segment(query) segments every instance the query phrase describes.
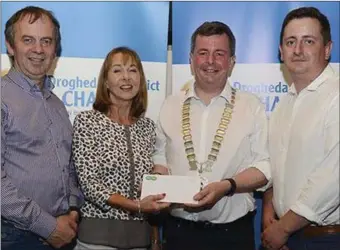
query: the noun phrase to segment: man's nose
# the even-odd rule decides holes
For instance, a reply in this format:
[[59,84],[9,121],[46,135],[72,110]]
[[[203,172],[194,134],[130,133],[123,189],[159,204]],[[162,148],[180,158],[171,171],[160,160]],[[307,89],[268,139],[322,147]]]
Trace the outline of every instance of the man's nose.
[[299,41],[301,42],[297,42],[295,47],[294,48],[294,53],[298,55],[302,53],[303,51],[303,43],[302,45],[303,41]]
[[42,53],[43,51],[43,47],[39,42],[34,44],[34,48],[33,48],[36,53]]
[[208,60],[209,64],[212,64],[214,62],[215,58],[213,54],[209,54],[208,56]]

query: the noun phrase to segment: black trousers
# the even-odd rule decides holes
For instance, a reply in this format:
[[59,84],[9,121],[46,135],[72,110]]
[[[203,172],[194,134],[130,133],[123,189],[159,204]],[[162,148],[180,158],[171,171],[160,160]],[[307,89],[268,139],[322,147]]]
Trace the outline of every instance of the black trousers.
[[164,242],[163,249],[166,250],[255,250],[254,228],[253,224],[255,212],[251,212],[246,215],[230,223],[222,224],[214,224],[207,222],[194,222],[170,216],[167,220],[164,226]]

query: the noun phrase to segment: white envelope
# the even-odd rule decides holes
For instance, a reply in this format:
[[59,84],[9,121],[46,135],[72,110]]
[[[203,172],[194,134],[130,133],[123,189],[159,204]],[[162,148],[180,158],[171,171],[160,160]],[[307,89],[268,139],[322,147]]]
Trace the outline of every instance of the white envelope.
[[200,178],[197,176],[186,176],[164,175],[144,175],[143,178],[141,197],[141,199],[149,195],[153,195],[165,193],[166,195],[164,199],[160,200],[161,202],[180,203],[188,203],[195,204],[198,202],[193,199],[194,195],[200,191]]

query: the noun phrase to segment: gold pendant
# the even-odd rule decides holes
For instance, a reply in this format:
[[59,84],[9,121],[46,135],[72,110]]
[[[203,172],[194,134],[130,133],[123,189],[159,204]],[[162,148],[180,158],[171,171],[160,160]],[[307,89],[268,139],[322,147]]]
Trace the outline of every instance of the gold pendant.
[[212,172],[212,167],[214,162],[208,160],[208,161],[201,163],[197,162],[197,165],[199,165],[198,172],[201,174],[205,172]]

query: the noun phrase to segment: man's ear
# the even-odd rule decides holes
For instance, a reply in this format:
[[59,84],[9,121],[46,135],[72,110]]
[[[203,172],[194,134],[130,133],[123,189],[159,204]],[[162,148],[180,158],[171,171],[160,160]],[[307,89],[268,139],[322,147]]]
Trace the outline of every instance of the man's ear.
[[231,76],[231,74],[235,65],[236,61],[236,56],[235,55],[230,58],[230,63],[228,71],[228,76]]
[[285,61],[283,59],[282,51],[282,47],[280,44],[279,48],[280,58],[281,62]]
[[189,58],[190,67],[191,75],[194,76],[193,61],[192,63],[193,58],[192,60],[193,55],[191,52]]
[[329,60],[331,55],[332,45],[333,44],[332,41],[329,41],[325,46],[325,60],[327,61]]
[[6,45],[7,51],[10,56],[14,56],[14,49],[6,39],[6,43],[5,41]]

